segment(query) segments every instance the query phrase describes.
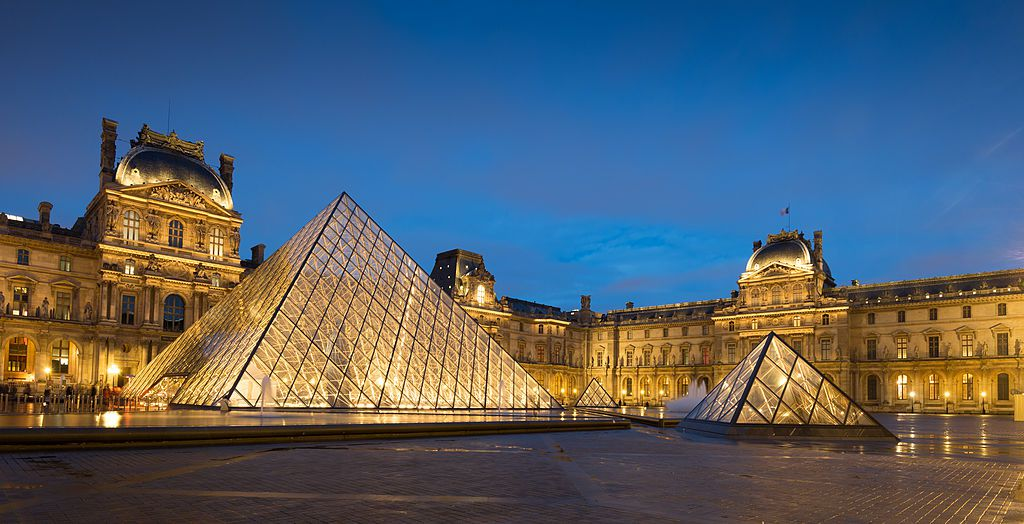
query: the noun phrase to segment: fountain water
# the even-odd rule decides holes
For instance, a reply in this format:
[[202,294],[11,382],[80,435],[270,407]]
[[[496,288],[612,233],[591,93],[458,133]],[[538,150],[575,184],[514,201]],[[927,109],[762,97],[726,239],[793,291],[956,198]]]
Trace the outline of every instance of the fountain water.
[[681,418],[691,411],[700,401],[704,399],[707,394],[706,387],[702,384],[698,384],[694,387],[690,388],[686,396],[674,399],[670,401],[666,404],[666,411],[672,415]]

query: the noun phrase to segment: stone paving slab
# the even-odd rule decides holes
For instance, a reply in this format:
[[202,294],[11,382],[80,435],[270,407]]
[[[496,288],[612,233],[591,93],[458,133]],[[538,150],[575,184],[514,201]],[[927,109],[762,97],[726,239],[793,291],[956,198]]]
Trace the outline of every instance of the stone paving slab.
[[887,415],[883,422],[904,439],[899,445],[867,446],[826,443],[770,444],[694,438],[679,430],[646,427],[614,432],[568,433],[289,445],[258,445],[197,448],[75,451],[0,455],[0,521],[31,522],[61,520],[80,522],[142,521],[263,522],[550,522],[554,521],[641,522],[1016,522],[1024,463],[1024,427],[1005,418],[953,417],[914,418]]

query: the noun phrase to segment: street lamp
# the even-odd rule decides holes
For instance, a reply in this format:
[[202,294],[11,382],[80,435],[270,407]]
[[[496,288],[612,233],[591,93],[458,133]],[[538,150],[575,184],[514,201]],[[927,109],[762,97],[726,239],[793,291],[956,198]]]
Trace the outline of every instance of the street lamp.
[[120,374],[121,370],[119,366],[115,363],[108,366],[107,372],[111,379],[111,387],[115,387],[115,377]]
[[916,392],[912,391],[908,394],[910,395],[911,405],[911,413],[914,413],[914,406],[915,402]]
[[50,367],[46,367],[44,370],[44,371],[46,375],[46,380],[48,384],[50,381],[50,377],[52,370]]
[[949,403],[950,393],[951,392],[947,391],[944,393],[945,399],[945,413],[948,414],[949,412]]
[[986,415],[986,408],[985,403],[987,395],[987,392],[982,391],[984,392],[981,392],[982,402],[982,413]]

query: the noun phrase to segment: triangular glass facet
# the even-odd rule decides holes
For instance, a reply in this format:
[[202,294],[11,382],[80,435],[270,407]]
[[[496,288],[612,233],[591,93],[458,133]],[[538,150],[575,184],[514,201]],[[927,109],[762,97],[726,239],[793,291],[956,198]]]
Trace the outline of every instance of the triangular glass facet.
[[612,397],[596,378],[593,377],[573,406],[578,407],[586,407],[615,408],[619,407]]
[[[225,398],[234,406],[247,407],[451,409],[493,408],[510,409],[562,407],[391,239],[346,193],[334,200],[237,287],[161,353],[130,381],[125,395],[143,396],[165,377],[183,377],[175,392],[160,391],[175,405],[213,406]],[[269,376],[270,387],[265,393],[264,382]]]
[[774,334],[770,333],[738,364],[708,394],[683,420],[684,427],[701,428],[700,423],[725,424],[736,427],[749,426],[815,426],[815,436],[828,435],[827,427],[844,428],[869,428],[883,437],[892,435],[805,359]]

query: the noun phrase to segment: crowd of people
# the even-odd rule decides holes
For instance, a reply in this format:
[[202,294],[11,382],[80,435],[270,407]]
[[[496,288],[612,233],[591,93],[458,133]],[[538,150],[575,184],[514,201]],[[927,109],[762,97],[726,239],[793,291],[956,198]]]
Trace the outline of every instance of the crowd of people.
[[121,387],[111,388],[108,384],[98,388],[97,384],[90,385],[62,385],[41,384],[36,388],[29,382],[0,383],[0,407],[8,411],[21,411],[25,409],[24,404],[41,404],[44,410],[49,411],[55,410],[62,411],[83,411],[115,409],[121,402]]

